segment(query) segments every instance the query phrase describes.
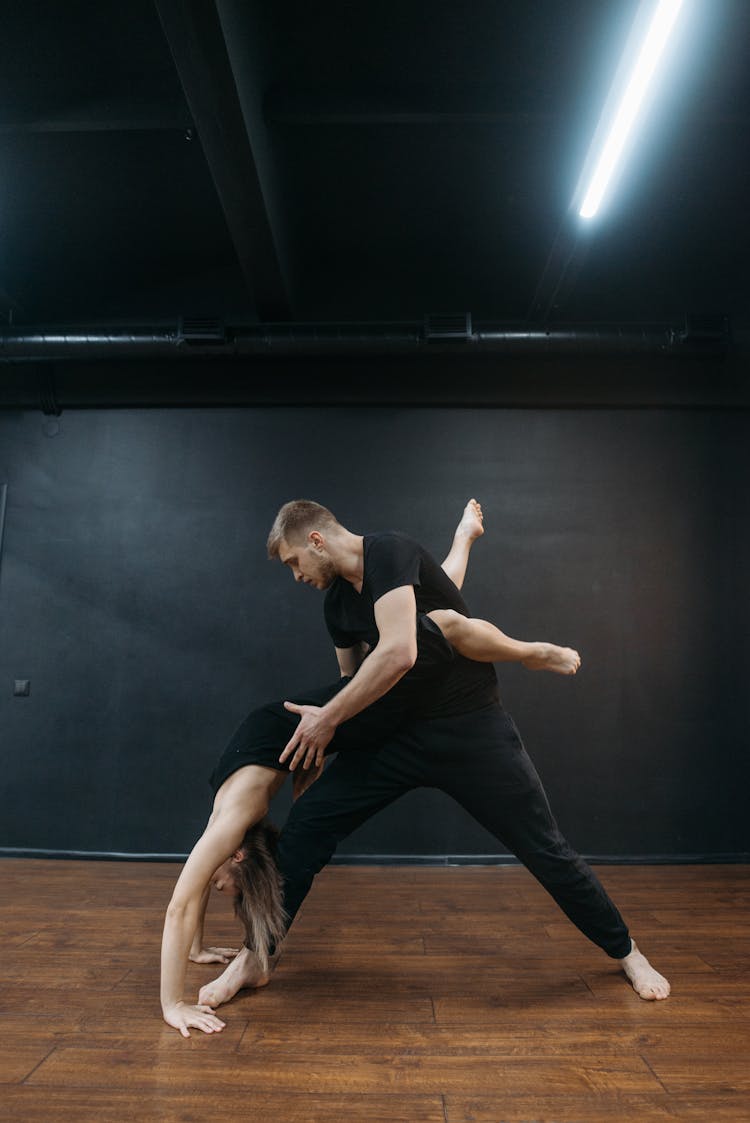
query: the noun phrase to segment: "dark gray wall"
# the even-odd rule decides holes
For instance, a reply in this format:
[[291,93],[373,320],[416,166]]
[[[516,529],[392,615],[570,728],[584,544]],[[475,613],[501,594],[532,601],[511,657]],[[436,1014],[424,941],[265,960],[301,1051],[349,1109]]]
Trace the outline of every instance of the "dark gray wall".
[[[748,628],[747,413],[726,411],[369,408],[70,411],[54,422],[33,411],[0,413],[0,482],[9,488],[0,579],[0,735],[2,739],[2,848],[179,854],[190,848],[209,811],[208,773],[234,727],[253,705],[336,677],[335,662],[322,626],[320,594],[293,586],[288,573],[265,560],[264,537],[279,503],[300,494],[321,500],[355,531],[400,527],[442,554],[467,496],[482,498],[488,531],[474,552],[465,592],[473,611],[523,638],[549,638],[579,646],[585,665],[574,681],[503,667],[500,689],[541,772],[562,827],[579,850],[592,855],[730,855],[750,851],[745,803],[749,725],[744,646]],[[491,854],[501,848],[438,792],[416,792],[361,829],[341,852],[354,854]],[[31,679],[29,698],[11,696],[17,678]],[[283,820],[288,803],[281,795],[274,816]]]

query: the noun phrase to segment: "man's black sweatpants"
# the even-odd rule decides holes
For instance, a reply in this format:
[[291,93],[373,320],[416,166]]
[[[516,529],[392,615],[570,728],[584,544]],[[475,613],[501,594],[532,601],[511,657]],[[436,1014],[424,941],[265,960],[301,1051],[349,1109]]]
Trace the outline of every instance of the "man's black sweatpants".
[[588,865],[571,849],[556,824],[538,774],[526,752],[511,716],[499,705],[494,704],[463,715],[410,721],[378,751],[341,753],[320,778],[293,806],[280,838],[278,860],[285,882],[285,907],[291,923],[319,871],[328,863],[339,842],[374,814],[414,787],[435,787],[451,796],[525,865],[580,930],[611,957],[624,958],[631,950],[631,940],[621,915]]

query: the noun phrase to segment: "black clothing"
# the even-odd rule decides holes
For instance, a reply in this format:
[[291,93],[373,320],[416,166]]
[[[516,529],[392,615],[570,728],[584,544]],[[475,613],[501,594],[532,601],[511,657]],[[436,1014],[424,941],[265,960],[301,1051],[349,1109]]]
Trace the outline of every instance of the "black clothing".
[[[348,648],[365,641],[373,649],[379,640],[374,614],[374,602],[393,589],[413,584],[417,603],[417,662],[398,682],[392,689],[365,710],[340,725],[325,753],[377,748],[410,718],[464,712],[497,699],[497,681],[493,665],[473,662],[458,655],[426,613],[437,607],[452,608],[467,616],[467,607],[454,583],[420,545],[404,535],[393,532],[364,536],[364,572],[362,592],[358,594],[350,583],[338,577],[326,593],[325,618],[335,647]],[[299,719],[278,701],[252,711],[232,736],[209,780],[215,794],[231,773],[246,765],[257,764],[286,772],[288,765],[279,763],[278,756],[294,732]],[[346,677],[328,686],[291,693],[287,700],[323,707],[350,679]]]
[[620,914],[589,866],[572,850],[556,824],[540,780],[510,716],[497,704],[470,713],[409,723],[377,753],[345,753],[330,765],[321,778],[294,804],[281,835],[277,859],[285,881],[285,907],[290,924],[320,869],[328,862],[339,842],[375,813],[415,787],[436,787],[450,795],[523,862],[577,927],[610,956],[621,959],[631,951],[630,934]]
[[[299,716],[286,710],[281,700],[255,709],[245,718],[233,735],[211,774],[209,782],[215,795],[228,777],[242,767],[253,764],[267,767],[282,771],[288,771],[288,763],[280,763],[278,758],[285,745],[290,739],[299,720]],[[338,682],[325,687],[291,693],[288,700],[304,704],[324,706],[350,679],[343,679]]]
[[[495,669],[456,656],[421,716],[407,720],[378,752],[342,754],[293,806],[279,841],[278,863],[285,880],[285,909],[291,923],[317,872],[328,862],[338,843],[358,826],[401,795],[417,787],[437,787],[453,797],[525,864],[582,932],[614,958],[623,958],[632,948],[626,925],[594,874],[563,838],[553,817],[540,780],[512,720],[497,700]],[[419,612],[448,607],[469,615],[456,587],[423,549],[405,536],[390,533],[365,537],[363,585],[359,595],[348,582],[336,580],[326,596],[325,619],[336,647],[348,648],[364,640],[372,645],[378,640],[373,603],[391,589],[413,584]],[[376,707],[370,707],[357,717],[366,718]]]
[[[376,646],[379,636],[375,620],[374,605],[378,599],[394,589],[409,585],[414,587],[418,613],[423,614],[438,608],[453,609],[466,617],[470,613],[456,586],[426,550],[410,538],[395,531],[364,536],[363,580],[361,593],[357,592],[351,583],[338,576],[326,593],[324,612],[327,628],[336,647],[346,649],[365,641],[372,648]],[[497,677],[492,664],[472,661],[456,654],[453,665],[439,690],[432,690],[425,700],[424,716],[435,717],[468,712],[498,700]]]
[[[421,614],[417,619],[417,660],[413,668],[397,682],[391,690],[366,709],[340,725],[326,750],[327,754],[350,750],[373,750],[381,745],[408,719],[422,714],[428,709],[435,692],[441,689],[456,654],[433,621]],[[254,709],[234,733],[210,777],[210,782],[214,795],[231,774],[245,765],[256,764],[288,772],[288,762],[279,763],[279,755],[292,736],[299,720],[298,715],[285,709],[282,700]],[[323,706],[352,679],[345,677],[327,686],[290,693],[287,700],[302,704]]]

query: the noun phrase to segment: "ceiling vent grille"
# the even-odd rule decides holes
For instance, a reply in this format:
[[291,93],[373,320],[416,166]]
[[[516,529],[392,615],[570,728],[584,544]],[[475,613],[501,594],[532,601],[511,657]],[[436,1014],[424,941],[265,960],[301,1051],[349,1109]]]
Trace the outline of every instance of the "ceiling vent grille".
[[472,321],[471,312],[452,315],[442,315],[426,314],[424,320],[424,338],[427,343],[436,342],[469,342],[472,337]]
[[221,345],[227,343],[226,327],[219,318],[192,316],[180,318],[178,334],[180,343],[191,345]]

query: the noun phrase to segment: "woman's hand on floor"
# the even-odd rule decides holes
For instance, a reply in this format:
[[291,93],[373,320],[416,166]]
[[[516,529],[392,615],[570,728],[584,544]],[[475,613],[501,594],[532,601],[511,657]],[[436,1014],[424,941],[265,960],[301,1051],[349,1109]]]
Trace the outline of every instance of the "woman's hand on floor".
[[164,1020],[171,1026],[178,1030],[184,1038],[190,1037],[189,1027],[199,1029],[206,1033],[220,1032],[226,1025],[214,1014],[211,1007],[204,1005],[198,1005],[192,1006],[181,1002],[163,1011]]
[[233,958],[238,954],[239,948],[229,948],[209,946],[201,948],[197,952],[190,951],[189,958],[191,962],[202,964],[219,963],[227,964]]

